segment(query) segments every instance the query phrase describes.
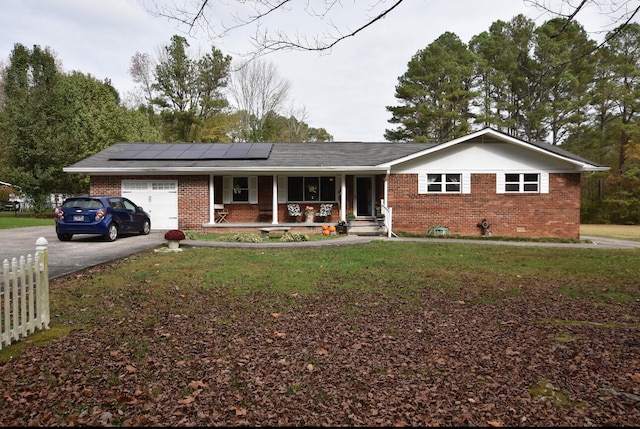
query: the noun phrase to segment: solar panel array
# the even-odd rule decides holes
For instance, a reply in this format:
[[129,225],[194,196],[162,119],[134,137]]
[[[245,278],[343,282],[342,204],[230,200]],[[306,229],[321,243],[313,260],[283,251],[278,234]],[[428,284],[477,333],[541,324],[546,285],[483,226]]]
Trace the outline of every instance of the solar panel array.
[[187,143],[165,144],[141,143],[136,143],[132,144],[128,144],[125,149],[111,156],[109,160],[212,160],[227,159],[231,160],[248,159],[268,159],[270,153],[272,148],[272,143]]

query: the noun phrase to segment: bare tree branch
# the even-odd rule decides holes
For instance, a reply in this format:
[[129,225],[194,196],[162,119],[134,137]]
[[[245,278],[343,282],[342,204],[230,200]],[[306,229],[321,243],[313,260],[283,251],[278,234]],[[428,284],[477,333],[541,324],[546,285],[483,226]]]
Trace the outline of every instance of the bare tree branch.
[[[388,6],[385,0],[370,0],[366,7],[371,14],[354,30],[344,29],[345,25],[340,26],[333,23],[330,16],[344,17],[344,7],[339,0],[236,0],[173,0],[171,5],[161,4],[160,0],[148,0],[146,4],[147,11],[154,16],[172,20],[185,27],[188,34],[192,35],[201,29],[214,39],[222,38],[234,31],[244,29],[253,29],[253,36],[249,36],[254,49],[243,55],[256,58],[271,52],[284,50],[314,51],[319,52],[331,50],[338,43],[359,33],[385,17],[401,4],[405,0],[395,0]],[[293,12],[295,7],[302,10],[308,17],[322,23],[328,31],[311,37],[296,30],[292,31],[278,27],[274,29],[269,27],[269,19],[277,12]],[[230,3],[236,3],[238,7],[233,13],[228,12]],[[361,21],[361,16],[348,17],[354,21]],[[217,24],[211,21],[214,16],[218,20]],[[361,8],[362,3],[356,5]]]
[[[235,31],[249,31],[248,38],[252,45],[252,49],[240,54],[254,59],[272,52],[287,50],[327,52],[346,39],[353,37],[381,20],[397,8],[405,0],[359,0],[347,3],[339,0],[167,0],[145,0],[148,12],[155,16],[172,20],[185,27],[188,34],[193,35],[200,30],[205,31],[211,39],[220,39]],[[572,22],[585,14],[588,9],[597,8],[599,14],[609,17],[613,27],[621,23],[627,24],[636,17],[640,8],[640,0],[522,0],[524,4],[538,9],[551,18],[560,17],[565,19],[565,26],[559,30],[559,34]],[[310,18],[310,22],[295,22],[302,14]],[[345,18],[357,24],[354,30],[345,22]],[[291,19],[279,20],[283,13],[290,13]],[[313,35],[313,29],[323,25],[324,29]],[[275,21],[278,25],[274,28],[268,24]],[[360,8],[354,14],[349,8]],[[336,24],[334,20],[339,20],[342,24]],[[296,26],[304,28],[303,33]]]

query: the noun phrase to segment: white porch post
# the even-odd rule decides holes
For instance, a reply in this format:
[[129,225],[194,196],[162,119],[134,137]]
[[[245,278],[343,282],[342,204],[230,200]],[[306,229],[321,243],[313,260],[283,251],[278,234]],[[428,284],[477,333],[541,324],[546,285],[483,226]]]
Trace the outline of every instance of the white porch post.
[[340,220],[345,221],[346,219],[346,174],[342,174],[341,177],[340,208]]
[[272,177],[272,224],[278,224],[278,188],[277,179],[278,181],[277,175],[274,174]]
[[387,172],[385,175],[383,183],[383,194],[384,204],[387,208],[388,206],[388,181],[390,173],[391,172]]
[[209,223],[215,223],[215,213],[214,204],[215,198],[214,175],[210,173],[210,177],[209,190],[210,188],[209,197]]

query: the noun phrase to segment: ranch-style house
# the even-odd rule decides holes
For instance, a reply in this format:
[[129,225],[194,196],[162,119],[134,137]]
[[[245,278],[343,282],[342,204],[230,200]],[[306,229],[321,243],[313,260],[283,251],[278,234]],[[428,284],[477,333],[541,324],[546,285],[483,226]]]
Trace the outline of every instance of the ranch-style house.
[[373,225],[384,215],[379,231],[390,236],[398,232],[425,234],[431,229],[466,236],[486,234],[517,237],[579,238],[580,214],[580,184],[582,175],[610,169],[550,144],[524,141],[487,128],[463,137],[440,143],[346,142],[303,143],[119,143],[65,168],[65,172],[90,176],[90,193],[94,195],[120,195],[128,197],[150,213],[152,229],[178,229],[208,232],[229,231],[254,231],[266,227],[280,227],[312,233],[321,232],[324,225],[355,218],[354,222]]

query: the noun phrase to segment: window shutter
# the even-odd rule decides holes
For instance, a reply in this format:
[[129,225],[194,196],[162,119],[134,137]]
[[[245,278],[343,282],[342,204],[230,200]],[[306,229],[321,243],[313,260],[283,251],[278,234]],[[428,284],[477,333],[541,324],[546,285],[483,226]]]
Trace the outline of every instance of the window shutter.
[[464,173],[462,173],[462,186],[461,190],[462,194],[470,194],[471,192],[471,174],[468,172]]
[[228,204],[232,202],[232,185],[233,181],[231,176],[223,176],[223,204]]
[[258,202],[258,177],[256,176],[249,176],[249,203],[252,204],[257,204]]
[[278,203],[286,203],[288,198],[287,199],[288,193],[288,177],[286,176],[278,176]]
[[496,174],[496,193],[499,194],[504,194],[505,192],[505,174],[504,172],[500,172]]
[[540,173],[540,193],[544,193],[545,194],[549,193],[549,173],[547,172],[544,172]]
[[427,173],[419,173],[418,176],[418,194],[426,194],[428,189],[427,184]]

